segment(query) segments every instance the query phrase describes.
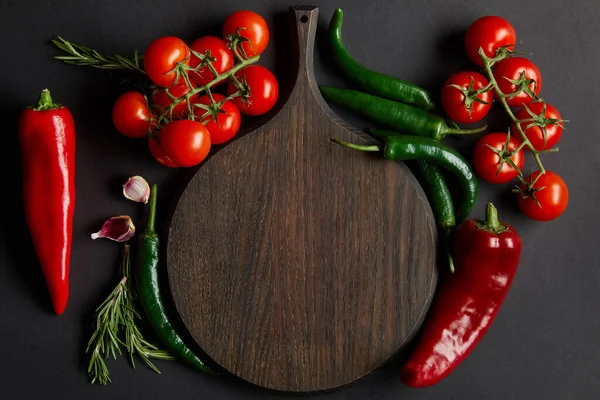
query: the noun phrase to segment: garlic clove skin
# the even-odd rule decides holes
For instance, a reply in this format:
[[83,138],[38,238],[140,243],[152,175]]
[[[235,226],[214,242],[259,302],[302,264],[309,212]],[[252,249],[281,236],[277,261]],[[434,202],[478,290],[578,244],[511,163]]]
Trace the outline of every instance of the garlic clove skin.
[[143,177],[139,176],[134,176],[129,178],[123,185],[123,194],[126,198],[135,202],[138,202],[146,204],[148,203],[150,195],[150,187],[147,181]]
[[104,238],[118,242],[124,242],[132,238],[135,232],[135,227],[130,217],[125,215],[115,216],[108,219],[104,222],[102,227],[99,231],[92,234],[91,237],[94,241],[99,238]]

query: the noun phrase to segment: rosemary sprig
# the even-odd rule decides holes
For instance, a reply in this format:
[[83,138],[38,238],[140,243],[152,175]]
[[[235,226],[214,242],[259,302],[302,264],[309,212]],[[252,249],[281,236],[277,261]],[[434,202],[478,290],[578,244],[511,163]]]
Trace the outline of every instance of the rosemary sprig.
[[60,60],[68,64],[76,65],[89,66],[102,69],[121,70],[133,70],[145,74],[144,70],[140,64],[144,56],[138,54],[136,49],[133,59],[129,59],[123,56],[117,54],[110,56],[104,55],[93,49],[85,46],[74,44],[58,36],[50,42],[69,55],[63,56],[54,56],[54,59]]
[[[92,379],[92,383],[96,382],[105,385],[111,382],[106,361],[111,355],[115,360],[117,355],[122,355],[121,346],[126,348],[132,365],[135,369],[134,355],[139,356],[155,373],[161,373],[150,360],[151,358],[166,360],[171,360],[175,358],[166,350],[160,349],[155,345],[147,341],[139,329],[137,322],[142,320],[136,308],[136,299],[132,285],[130,254],[130,246],[125,243],[122,255],[121,266],[122,278],[110,294],[96,310],[95,330],[88,343],[86,353],[92,350],[88,368],[88,374]],[[124,335],[124,340],[119,337]]]

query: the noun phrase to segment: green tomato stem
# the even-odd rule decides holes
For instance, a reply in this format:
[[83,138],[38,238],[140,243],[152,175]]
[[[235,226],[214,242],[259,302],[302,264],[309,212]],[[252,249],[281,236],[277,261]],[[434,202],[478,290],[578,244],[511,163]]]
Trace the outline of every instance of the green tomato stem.
[[192,88],[188,75],[184,73],[184,78],[188,86],[191,90],[185,95],[182,96],[173,100],[169,106],[157,119],[161,122],[167,115],[171,115],[174,108],[182,101],[186,100],[195,95],[205,92],[209,93],[211,86],[226,79],[231,79],[235,82],[239,82],[234,75],[240,70],[249,65],[256,63],[260,57],[259,55],[246,59],[242,59],[242,61],[221,75],[215,75],[214,79],[205,85],[199,86],[196,88]]
[[[506,100],[506,96],[500,89],[491,69],[491,66],[493,62],[499,61],[498,57],[494,58],[490,58],[486,56],[482,48],[480,48],[478,52],[483,62],[485,70],[489,80],[489,82],[493,87],[495,91],[498,95],[499,101],[502,105],[510,119],[513,121],[522,139],[522,141],[530,150],[539,168],[539,173],[535,180],[529,184],[530,188],[534,185],[538,178],[546,172],[539,155],[539,153],[531,143],[521,127],[521,121],[516,118]],[[520,178],[522,178],[522,171],[517,169]]]

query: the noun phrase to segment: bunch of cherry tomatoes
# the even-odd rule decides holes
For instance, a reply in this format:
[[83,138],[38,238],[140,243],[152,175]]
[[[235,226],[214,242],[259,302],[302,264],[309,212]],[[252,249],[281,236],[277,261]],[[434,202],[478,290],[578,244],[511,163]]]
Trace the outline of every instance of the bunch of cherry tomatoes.
[[[460,71],[450,76],[443,85],[441,92],[441,104],[448,117],[459,124],[475,123],[484,119],[490,111],[493,101],[503,105],[511,120],[508,132],[492,132],[484,134],[475,145],[472,160],[475,171],[485,181],[495,184],[507,183],[517,178],[521,181],[515,190],[518,194],[518,205],[523,213],[533,219],[543,221],[553,220],[565,211],[568,201],[568,189],[566,183],[556,172],[546,170],[540,177],[540,169],[525,177],[522,173],[526,151],[539,161],[540,153],[557,150],[556,146],[562,135],[564,121],[557,109],[538,97],[542,87],[542,76],[537,66],[528,58],[515,55],[516,34],[513,26],[503,18],[496,16],[486,16],[478,19],[467,28],[464,44],[467,56],[476,66],[485,68],[482,72],[472,71]],[[526,136],[528,143],[524,141],[521,131]],[[480,48],[486,57],[481,57]]]
[[190,167],[201,163],[208,155],[212,145],[227,143],[239,132],[242,115],[257,116],[267,113],[276,103],[278,96],[278,83],[273,73],[263,66],[252,65],[266,48],[269,41],[269,29],[263,17],[249,10],[243,10],[232,13],[222,26],[222,37],[202,36],[188,45],[179,38],[171,36],[160,37],[151,42],[143,54],[143,68],[150,83],[148,93],[136,90],[125,92],[115,102],[112,112],[113,123],[118,132],[130,138],[147,139],[149,152],[157,162],[167,167]]

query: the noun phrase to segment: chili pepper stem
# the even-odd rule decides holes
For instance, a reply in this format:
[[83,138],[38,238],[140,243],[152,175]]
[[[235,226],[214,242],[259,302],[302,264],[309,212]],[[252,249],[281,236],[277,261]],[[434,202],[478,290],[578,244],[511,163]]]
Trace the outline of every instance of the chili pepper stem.
[[492,229],[496,229],[499,227],[500,223],[498,219],[498,214],[497,209],[493,205],[492,203],[488,203],[486,207],[486,217],[485,222],[488,227]]
[[152,184],[151,191],[149,203],[149,210],[146,230],[146,234],[155,234],[155,218],[156,214],[157,192],[157,184]]
[[479,228],[498,234],[503,232],[507,230],[507,226],[501,223],[498,216],[498,212],[496,207],[490,202],[486,206],[486,215],[485,220],[476,224]]
[[480,133],[484,131],[488,128],[487,123],[482,126],[477,128],[469,129],[461,129],[451,128],[445,129],[442,133],[442,140],[445,136],[450,135],[467,135],[476,134]]
[[361,151],[374,152],[379,151],[381,150],[379,146],[377,145],[360,145],[343,141],[334,138],[330,138],[330,140],[338,144],[357,150]]
[[446,229],[445,232],[445,238],[444,236],[446,253],[449,267],[451,273],[455,273],[455,267],[454,260],[452,252],[451,244],[452,242],[451,237],[452,233],[451,229]]
[[36,105],[32,108],[36,111],[40,111],[54,109],[62,107],[61,105],[53,102],[49,89],[45,89],[41,91],[39,99]]

